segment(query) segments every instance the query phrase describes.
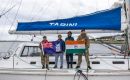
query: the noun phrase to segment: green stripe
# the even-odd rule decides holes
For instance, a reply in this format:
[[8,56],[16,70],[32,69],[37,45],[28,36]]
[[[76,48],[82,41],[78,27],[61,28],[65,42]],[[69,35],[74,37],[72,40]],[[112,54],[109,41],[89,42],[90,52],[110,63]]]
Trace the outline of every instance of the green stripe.
[[76,54],[81,54],[85,52],[85,49],[66,49],[66,54],[68,53],[71,54],[69,53]]

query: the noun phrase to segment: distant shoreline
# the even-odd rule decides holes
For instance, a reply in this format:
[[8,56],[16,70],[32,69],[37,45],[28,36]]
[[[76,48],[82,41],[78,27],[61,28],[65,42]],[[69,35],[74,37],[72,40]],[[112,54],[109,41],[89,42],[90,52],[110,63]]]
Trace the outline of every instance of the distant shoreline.
[[[124,44],[124,41],[102,41],[108,44]],[[20,41],[16,40],[18,41],[12,40],[0,40],[0,42],[33,42],[40,43],[37,41]],[[94,43],[99,44],[95,41],[91,40],[90,43]],[[100,41],[99,40],[99,42],[100,42]]]
[[[111,44],[124,44],[126,42],[122,41],[103,41],[104,43]],[[90,42],[93,43],[98,43],[96,42],[91,40]],[[99,42],[100,42],[100,41],[99,40]]]

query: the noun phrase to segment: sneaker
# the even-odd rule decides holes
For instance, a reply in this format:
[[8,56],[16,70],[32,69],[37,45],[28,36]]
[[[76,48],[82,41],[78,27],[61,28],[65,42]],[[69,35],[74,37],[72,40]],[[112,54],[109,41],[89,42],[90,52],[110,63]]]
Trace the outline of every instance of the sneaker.
[[88,69],[92,69],[91,66],[88,66]]
[[42,68],[43,69],[46,67],[43,65]]
[[80,68],[80,66],[76,66],[76,69]]
[[62,67],[64,66],[60,66],[60,69],[64,68]]
[[57,68],[57,65],[55,65],[54,68]]

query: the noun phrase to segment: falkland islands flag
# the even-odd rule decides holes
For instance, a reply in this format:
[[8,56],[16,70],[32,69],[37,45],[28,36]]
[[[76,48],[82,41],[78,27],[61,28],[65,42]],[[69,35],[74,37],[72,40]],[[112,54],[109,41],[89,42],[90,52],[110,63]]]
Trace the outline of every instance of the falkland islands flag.
[[43,44],[43,50],[45,54],[52,54],[56,53],[56,48],[55,43],[57,42],[53,41],[55,42],[48,42]]

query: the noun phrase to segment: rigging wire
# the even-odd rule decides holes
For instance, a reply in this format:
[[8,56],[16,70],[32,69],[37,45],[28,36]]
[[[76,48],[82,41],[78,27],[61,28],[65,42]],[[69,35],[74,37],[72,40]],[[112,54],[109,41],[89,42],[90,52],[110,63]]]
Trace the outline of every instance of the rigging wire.
[[[7,5],[5,5],[6,7],[2,10],[2,12],[1,11],[0,18],[2,18],[4,16],[5,17],[5,21],[2,20],[4,22],[1,22],[4,25],[7,23],[7,18],[6,18],[6,14],[9,12],[15,7],[15,5],[12,6],[12,2],[13,2],[13,0],[9,0],[9,1],[7,1]],[[10,6],[10,8],[8,10],[7,7],[9,7]],[[7,28],[3,28],[3,30]],[[10,5],[9,3],[11,3]],[[10,1],[12,1],[10,2]],[[6,9],[7,9],[7,10]],[[2,34],[2,33],[1,34]]]
[[[52,3],[49,3],[49,0],[48,0],[44,3],[46,5],[46,7],[44,6],[41,7],[41,9],[37,12],[37,14],[34,15],[34,16],[32,16],[32,18],[30,19],[32,21],[34,20],[34,18],[36,18],[37,15],[42,14],[38,19],[39,21],[42,18],[42,15],[44,15],[46,11],[50,6]],[[46,5],[47,3],[48,5]],[[49,4],[48,3],[49,3]],[[41,32],[41,31],[40,31]],[[30,36],[31,36],[31,35]]]
[[[9,6],[9,0],[7,4],[7,5],[3,10],[0,16],[1,17],[10,11],[11,9],[12,8],[13,8],[12,4],[13,0],[12,0],[10,6],[12,7],[10,8],[8,10],[7,7]],[[7,11],[5,10],[7,9]]]
[[1,15],[2,16],[0,17],[5,16],[5,23],[4,21],[3,25],[7,25],[5,24],[9,21],[10,22],[8,18],[5,14],[12,10],[15,6],[16,5],[13,6],[7,11]]
[[9,19],[6,15],[4,16],[7,20],[7,21],[11,23],[11,19],[10,21]]
[[100,42],[96,41],[98,43],[105,47],[107,47],[107,48],[116,52],[121,53],[120,51],[115,50],[111,47],[108,45],[103,45],[107,43],[103,43],[99,41]]
[[[33,21],[35,19],[33,18],[37,18],[35,17],[41,13],[43,15],[47,9],[50,5],[49,3],[46,8],[44,5],[44,7],[40,7],[42,8],[37,12],[37,15],[35,12],[34,16],[31,17],[30,21]],[[33,5],[33,8],[31,12],[32,14],[33,12],[33,10],[35,7],[35,5]],[[47,4],[49,0],[46,0],[48,1],[43,4]],[[43,17],[40,16],[38,20],[41,20],[39,19]],[[44,12],[43,14],[43,10],[44,8]],[[30,36],[32,36],[31,34]],[[35,0],[35,2],[36,2],[36,1]],[[40,32],[41,32],[41,31],[40,30]]]
[[[89,35],[89,37],[90,37],[95,40],[96,43],[101,44],[102,46],[106,47],[111,50],[115,51],[116,52],[120,53],[121,52],[113,49],[114,47],[112,48],[112,46],[110,47],[109,45],[107,46],[106,46],[108,43],[103,42],[101,39],[100,41],[97,41],[97,39],[92,36]],[[106,44],[105,46],[104,44]],[[104,43],[104,44],[103,43]]]
[[[38,20],[40,20],[41,17],[42,19],[42,15],[44,15],[46,11],[52,4],[53,3],[45,2],[50,4],[47,5],[47,6],[43,8],[43,6],[41,10],[42,10],[41,13],[42,14],[39,18]],[[44,8],[44,12],[43,10]],[[50,0],[48,0],[48,1],[49,1]]]
[[[33,10],[34,10],[36,6],[35,5],[37,4],[37,0],[35,0],[33,3],[32,9],[30,13],[30,16],[34,15],[33,14]],[[29,19],[32,20],[32,19],[33,18]]]
[[2,11],[1,14],[3,14],[3,13],[6,9],[8,4],[9,4],[11,0],[9,0],[6,2],[8,3],[3,6],[5,6]]
[[[22,2],[22,0],[20,0],[20,4],[17,10],[13,21],[9,29],[9,32],[15,22],[16,18],[17,18],[18,12],[21,6]],[[9,51],[14,44],[16,42],[13,42],[8,50]],[[18,36],[19,37],[18,34],[15,40],[17,40]]]
[[128,32],[129,28],[128,30],[129,26],[128,23],[129,25],[128,17],[128,13],[127,10],[128,12],[126,0],[123,0],[124,4],[123,5],[124,8],[126,21],[128,22],[127,24],[127,28],[125,30],[125,44],[127,48],[125,51],[125,56],[124,56],[125,58],[128,53],[129,49],[130,46],[129,45],[129,37],[128,39],[129,35]]
[[124,4],[123,5],[125,13],[125,16],[127,20],[127,11],[126,4],[126,0],[124,0]]
[[[13,9],[16,5],[13,5],[12,7],[2,14],[1,13],[0,18],[3,16],[5,16],[5,22],[2,24],[4,25],[8,22],[6,21],[10,19],[7,18],[6,15],[7,13]],[[4,27],[3,29],[5,29]],[[11,21],[9,21],[9,22],[10,22]]]
[[22,0],[20,0],[20,3],[15,15],[14,19],[8,31],[10,31],[15,22],[16,18],[17,18],[18,14],[19,11],[22,3]]
[[[46,6],[48,7],[45,7],[45,3],[46,5],[49,1],[50,0],[46,0],[48,1],[44,3],[44,7],[40,7],[42,8],[37,12],[38,13],[31,17],[33,18],[30,19],[31,21],[34,20],[35,17],[41,13],[43,16],[45,12],[46,9],[47,11],[47,9],[50,5],[51,3]],[[43,9],[45,9],[44,12],[43,14]],[[40,15],[39,20],[41,17]]]
[[15,42],[14,41],[17,41],[18,37],[18,34],[15,39],[10,46],[9,45],[8,53],[10,49],[11,51],[11,49],[15,44]]
[[[8,24],[6,23],[8,22],[12,22],[10,21],[9,20],[7,16],[6,17],[7,13],[9,13],[15,6],[14,4],[13,6],[13,1],[15,0],[10,0],[11,2],[8,1],[6,7],[5,7],[0,15],[0,18],[4,17],[5,19],[5,21],[3,20],[1,21],[4,21],[3,24],[4,25]],[[3,30],[6,30],[4,27]],[[9,7],[9,8],[8,9],[8,7]],[[1,23],[2,23],[2,22],[1,22]]]
[[13,9],[16,5],[13,5],[12,7],[5,12],[0,15],[0,18]]
[[[34,16],[29,20],[33,21],[35,17],[36,16],[39,14],[37,13],[38,14],[34,14],[36,15]],[[39,11],[39,13],[44,9],[42,7]]]

